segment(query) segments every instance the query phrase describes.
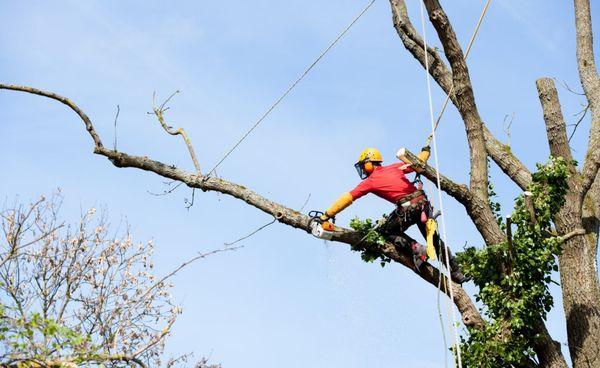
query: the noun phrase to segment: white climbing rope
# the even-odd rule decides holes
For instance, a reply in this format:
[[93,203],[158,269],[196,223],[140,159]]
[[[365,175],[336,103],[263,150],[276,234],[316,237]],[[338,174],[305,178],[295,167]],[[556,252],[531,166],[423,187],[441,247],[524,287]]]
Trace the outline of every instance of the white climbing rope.
[[[436,120],[434,122],[430,76],[429,71],[429,64],[426,35],[425,19],[423,2],[420,2],[421,6],[421,19],[424,45],[425,65],[425,69],[428,93],[429,108],[431,127],[431,134],[427,140],[427,145],[433,140],[438,199],[440,204],[440,210],[444,213],[440,184],[439,161],[437,153],[437,143],[435,133],[447,106],[451,96],[454,91],[454,83],[446,97],[444,103]],[[455,309],[448,301],[447,305],[451,311],[452,319],[452,325],[456,347],[456,362],[459,368],[462,368],[462,363]],[[468,45],[464,58],[466,60],[470,52],[483,20],[492,0],[487,0],[482,11]],[[440,304],[441,282],[441,272],[438,284],[437,304],[443,336],[445,351],[447,351],[447,344]],[[447,267],[445,267],[447,280],[451,280],[448,247],[445,245],[444,250]],[[444,244],[447,244],[446,239],[446,226],[444,217],[442,214],[442,235]],[[452,285],[450,284],[448,290],[452,303],[454,300]],[[441,261],[438,256],[440,270],[441,268]],[[447,368],[447,356],[446,354],[445,363]],[[448,286],[448,281],[444,286]]]
[[[445,214],[440,186],[439,160],[437,152],[437,142],[435,132],[435,123],[434,118],[430,76],[429,71],[429,61],[428,57],[424,7],[423,2],[420,2],[420,10],[422,27],[425,61],[425,69],[428,97],[428,103],[430,120],[432,133],[433,149],[436,174],[438,200],[442,217],[442,230],[440,237],[444,244],[447,244],[446,237],[446,233]],[[452,324],[454,335],[454,340],[456,347],[456,361],[458,364],[458,368],[462,368],[462,363],[460,345],[458,334],[458,328],[456,322],[456,316],[455,309],[451,307]],[[448,247],[444,245],[444,255],[447,267],[445,267],[447,283],[450,282],[451,278],[449,263]],[[448,289],[451,301],[454,302],[454,293],[451,284]],[[441,283],[441,269],[440,271],[440,285]],[[444,343],[446,343],[444,330]],[[445,362],[447,366],[447,358]],[[438,308],[439,311],[439,303]]]

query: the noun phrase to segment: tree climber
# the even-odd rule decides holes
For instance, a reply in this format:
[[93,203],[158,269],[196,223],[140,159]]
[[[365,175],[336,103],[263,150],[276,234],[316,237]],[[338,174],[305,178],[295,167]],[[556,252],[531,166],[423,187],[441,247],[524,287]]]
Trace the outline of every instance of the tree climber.
[[[417,271],[427,258],[426,248],[404,233],[411,226],[416,224],[423,236],[427,239],[427,220],[433,217],[433,209],[425,193],[405,176],[414,171],[410,165],[401,161],[387,166],[382,166],[382,155],[376,148],[366,148],[361,152],[355,167],[360,177],[363,181],[351,191],[341,195],[321,217],[321,221],[327,221],[350,205],[357,199],[367,194],[372,193],[396,205],[395,210],[388,215],[383,223],[376,230],[381,234],[389,238],[397,245],[412,251]],[[451,277],[454,282],[461,283],[465,282],[466,278],[460,271],[455,259],[449,251]],[[439,254],[441,254],[445,246],[436,231],[433,235],[433,244]],[[426,162],[430,155],[430,148],[426,145],[417,156],[421,161]],[[443,261],[445,257],[441,257]]]

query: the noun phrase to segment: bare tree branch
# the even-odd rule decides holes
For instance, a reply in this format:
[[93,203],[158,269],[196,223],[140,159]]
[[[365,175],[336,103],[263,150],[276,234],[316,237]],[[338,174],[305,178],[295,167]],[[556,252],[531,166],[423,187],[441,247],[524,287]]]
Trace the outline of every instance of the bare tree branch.
[[2,89],[25,92],[33,94],[50,98],[58,101],[64,104],[73,110],[81,119],[84,122],[86,129],[91,137],[96,147],[103,147],[102,143],[98,135],[95,131],[91,122],[88,116],[76,105],[69,99],[54,93],[45,91],[30,87],[24,86],[14,85],[0,84],[0,90]]
[[424,0],[425,5],[431,22],[436,30],[443,47],[445,55],[451,65],[456,105],[464,121],[470,152],[470,165],[471,171],[470,188],[473,195],[486,202],[488,195],[487,154],[483,131],[483,125],[476,106],[468,69],[463,52],[452,26],[440,3],[436,0]]
[[593,45],[593,36],[590,5],[589,0],[574,0],[576,28],[577,54],[578,67],[581,83],[590,106],[592,119],[589,137],[588,147],[583,166],[582,173],[581,198],[583,199],[594,182],[600,166],[600,78],[597,73]]
[[574,0],[576,31],[576,47],[578,67],[582,86],[586,95],[590,98],[597,95],[600,87],[600,82],[596,68],[593,44],[593,36],[590,4],[589,0]]
[[[94,153],[105,156],[117,167],[123,168],[127,167],[139,169],[157,174],[163,177],[185,183],[188,187],[200,189],[204,191],[213,191],[228,195],[241,200],[254,207],[273,216],[280,222],[310,233],[310,218],[292,209],[279,204],[259,195],[246,187],[218,178],[209,177],[187,172],[170,165],[141,156],[134,156],[104,148],[89,119],[76,105],[69,100],[56,94],[27,87],[6,85],[0,84],[0,89],[6,89],[26,92],[55,99],[65,104],[78,113],[84,122],[95,143]],[[454,302],[461,313],[466,326],[482,328],[484,324],[482,317],[468,295],[458,284],[451,282],[454,294]],[[382,250],[383,255],[413,270],[414,264],[412,255],[400,251],[392,244],[386,243]],[[359,244],[361,237],[357,232],[347,229],[335,227],[333,240],[351,245]],[[427,265],[421,269],[419,276],[426,281],[436,287],[440,276],[445,279],[434,267]],[[360,246],[364,248],[372,245],[365,242]]]
[[486,148],[488,153],[493,160],[507,176],[511,178],[521,189],[526,190],[532,181],[532,177],[530,172],[526,167],[512,152],[511,148],[497,140],[485,125],[483,125],[484,135],[486,143]]
[[[425,69],[426,67],[424,49],[424,44],[423,40],[414,27],[409,19],[407,9],[404,0],[390,0],[393,18],[393,25],[397,32],[405,47]],[[429,72],[434,79],[448,95],[452,87],[452,74],[436,50],[427,46],[429,62]]]
[[543,112],[551,154],[555,157],[563,157],[567,162],[568,168],[572,175],[577,175],[567,136],[566,128],[556,88],[552,79],[548,78],[539,78],[536,82],[540,102],[542,106]]
[[[521,189],[526,190],[531,180],[531,175],[525,165],[518,160],[512,153],[509,148],[496,139],[482,122],[485,146],[489,155],[496,163]],[[402,0],[390,0],[393,17],[393,23],[396,30],[405,47],[422,66],[425,67],[425,59],[423,51],[423,41],[410,21],[406,8],[406,3]],[[452,92],[450,98],[454,105],[459,109],[459,101],[456,97],[456,93],[452,89],[452,73],[445,64],[443,60],[435,50],[428,48],[431,60],[429,68],[431,76],[447,95]]]

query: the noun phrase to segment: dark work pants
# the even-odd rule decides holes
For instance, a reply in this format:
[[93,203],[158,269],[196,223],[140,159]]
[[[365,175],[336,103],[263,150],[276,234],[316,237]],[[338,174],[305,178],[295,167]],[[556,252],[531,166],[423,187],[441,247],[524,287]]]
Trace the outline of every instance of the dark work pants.
[[[424,211],[428,219],[432,216],[432,208],[428,200],[424,199],[418,203],[405,208],[398,206],[393,212],[389,214],[385,223],[381,228],[380,233],[385,236],[391,237],[395,237],[394,242],[397,246],[404,247],[412,251],[412,244],[417,242],[405,233],[409,227],[416,224],[424,239],[426,239],[426,225],[421,220],[421,213]],[[445,257],[445,244],[440,238],[437,230],[433,237],[433,243],[439,258],[446,266]],[[454,265],[452,253],[448,250],[452,271],[457,267]]]

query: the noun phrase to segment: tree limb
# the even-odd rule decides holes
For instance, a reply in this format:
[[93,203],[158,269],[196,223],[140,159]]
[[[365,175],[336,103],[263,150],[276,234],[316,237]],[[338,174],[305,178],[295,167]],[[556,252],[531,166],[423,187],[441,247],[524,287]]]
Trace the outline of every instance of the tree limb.
[[485,124],[484,123],[483,127],[487,153],[506,175],[514,181],[521,189],[526,190],[532,181],[532,177],[530,172],[527,168],[512,152],[510,146],[503,144],[494,137]]
[[[73,102],[66,98],[51,92],[47,92],[29,87],[0,84],[0,89],[12,90],[26,92],[54,99],[66,105],[76,112],[83,121],[95,144],[94,153],[107,157],[116,167],[125,168],[135,168],[154,173],[167,178],[185,183],[188,187],[200,189],[204,191],[214,191],[237,198],[258,209],[275,217],[279,222],[311,233],[310,224],[311,218],[299,212],[272,201],[243,186],[218,178],[209,177],[187,172],[172,165],[167,165],[144,156],[135,156],[103,147],[99,137],[96,133],[90,120]],[[484,321],[469,296],[457,283],[450,282],[454,295],[454,302],[461,313],[466,326],[480,328],[484,327]],[[401,252],[392,243],[386,243],[381,250],[383,254],[396,262],[398,262],[413,270],[414,263],[411,255]],[[355,231],[343,228],[336,227],[332,240],[352,245],[358,244],[362,237]],[[427,264],[418,273],[421,278],[436,287],[440,276],[444,280],[444,276],[431,266]],[[365,249],[372,244],[363,242],[357,250]]]
[[[164,177],[183,182],[190,187],[200,189],[204,191],[214,191],[237,198],[258,209],[273,216],[281,223],[310,232],[309,225],[311,218],[296,211],[272,201],[243,186],[222,179],[196,175],[148,158],[139,156],[132,156],[124,153],[96,147],[95,153],[105,156],[117,167],[130,167],[152,172]],[[481,327],[484,323],[478,311],[467,294],[459,285],[452,283],[453,290],[455,298],[454,302],[462,314],[466,326]],[[398,251],[394,245],[387,243],[382,250],[383,254],[395,261],[412,269],[414,264],[411,256]],[[332,240],[352,245],[360,243],[361,237],[357,232],[336,226]],[[437,285],[439,274],[435,268],[428,265],[418,274],[421,278],[433,285]],[[365,248],[372,245],[365,242],[361,248]]]
[[[498,226],[489,226],[496,223],[488,203],[472,195],[472,191],[463,184],[457,184],[440,174],[440,183],[441,189],[453,197],[465,207],[467,213],[486,242],[490,244],[497,244],[503,241],[505,237]],[[411,164],[415,171],[420,172],[437,186],[437,174],[435,169],[418,159],[418,157],[404,148],[400,148],[397,155],[399,159]]]
[[[401,148],[397,153],[397,157],[404,162],[412,166],[415,171],[420,173],[437,186],[437,176],[436,169],[423,162],[415,155],[405,148]],[[469,188],[463,184],[458,184],[443,175],[440,175],[440,188],[466,207],[472,199],[472,198]]]
[[600,86],[600,82],[596,67],[593,46],[593,36],[590,5],[589,0],[574,0],[576,31],[576,47],[578,67],[582,86],[586,95],[589,98],[598,94],[598,90]]
[[539,98],[543,111],[549,145],[552,156],[564,158],[571,176],[569,180],[570,187],[575,187],[578,180],[578,174],[575,167],[567,136],[566,126],[562,112],[560,103],[553,79],[549,78],[539,78],[536,83]]
[[[502,170],[506,174],[522,189],[525,190],[531,181],[531,174],[524,164],[511,152],[509,147],[498,141],[482,122],[485,145],[487,151],[489,155]],[[390,0],[393,18],[394,27],[405,47],[421,65],[425,68],[425,55],[423,51],[423,41],[409,19],[406,7],[404,0]],[[445,64],[443,60],[435,50],[428,48],[430,60],[429,70],[430,74],[443,91],[447,94],[451,93],[450,98],[454,105],[458,108],[459,104],[455,94],[452,90],[452,73]]]
[[488,195],[487,155],[483,131],[483,125],[476,106],[468,69],[463,52],[452,26],[445,12],[437,0],[424,0],[430,20],[434,27],[443,46],[445,55],[449,62],[452,69],[453,82],[456,105],[464,122],[470,151],[470,188],[473,195],[486,202]]
[[[411,23],[404,0],[390,0],[393,18],[393,25],[397,32],[405,47],[425,69],[426,68],[424,48],[424,44],[423,40]],[[436,50],[432,49],[431,47],[427,47],[429,63],[429,72],[433,78],[448,95],[452,87],[452,73],[447,67],[445,63]]]
[[73,110],[81,119],[84,123],[88,132],[93,140],[96,147],[103,147],[102,143],[98,135],[95,131],[91,122],[88,116],[76,105],[69,99],[54,93],[45,91],[30,87],[26,86],[0,84],[0,90],[2,89],[25,92],[33,94],[50,98],[58,101],[64,104]]
[[590,130],[588,146],[582,170],[582,183],[580,195],[583,200],[592,185],[598,172],[600,165],[600,78],[597,72],[593,47],[593,36],[590,5],[589,0],[574,0],[576,28],[577,53],[578,69],[582,86],[589,103],[591,112],[592,120]]

